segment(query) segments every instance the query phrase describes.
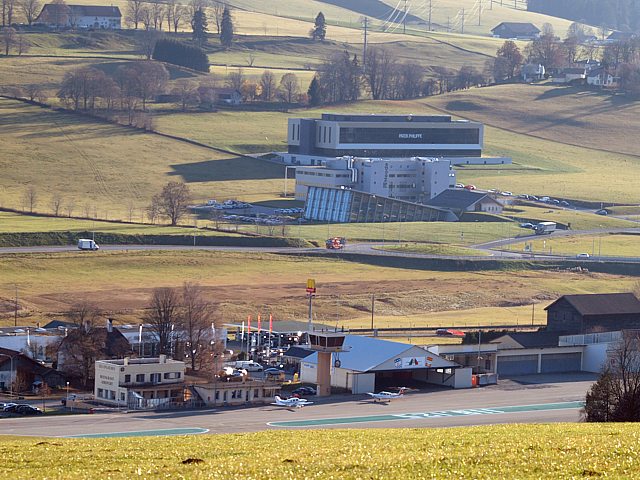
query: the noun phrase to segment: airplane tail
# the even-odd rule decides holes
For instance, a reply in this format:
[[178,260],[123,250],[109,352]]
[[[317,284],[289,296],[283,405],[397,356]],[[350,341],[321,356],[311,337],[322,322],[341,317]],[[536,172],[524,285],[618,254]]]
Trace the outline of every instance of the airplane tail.
[[281,397],[277,395],[275,397],[275,401],[278,402],[282,401]]

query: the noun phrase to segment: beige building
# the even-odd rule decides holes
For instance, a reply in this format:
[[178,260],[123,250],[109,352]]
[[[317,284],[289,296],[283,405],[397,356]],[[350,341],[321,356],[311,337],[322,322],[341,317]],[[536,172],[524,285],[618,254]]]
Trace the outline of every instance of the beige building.
[[185,387],[184,383],[185,369],[185,363],[168,358],[163,354],[157,358],[129,358],[109,360],[100,360],[95,362],[95,381],[94,394],[97,401],[107,404],[132,408],[155,408],[185,402]]
[[228,382],[222,381],[205,384],[194,385],[194,389],[202,399],[207,406],[227,406],[251,404],[263,404],[270,403],[275,401],[275,395],[280,395],[281,383],[272,381],[266,381],[248,378],[243,381],[232,381]]

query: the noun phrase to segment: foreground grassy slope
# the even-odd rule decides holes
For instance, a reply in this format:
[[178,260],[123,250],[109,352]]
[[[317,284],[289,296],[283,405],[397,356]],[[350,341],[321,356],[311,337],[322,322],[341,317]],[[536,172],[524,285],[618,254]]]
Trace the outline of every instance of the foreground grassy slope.
[[219,198],[242,198],[248,200],[266,200],[275,198],[282,187],[282,168],[251,159],[240,158],[124,127],[103,123],[84,117],[52,111],[10,100],[0,99],[0,127],[3,137],[0,147],[0,201],[5,207],[23,208],[22,198],[27,188],[33,185],[39,197],[35,210],[51,212],[50,201],[55,194],[61,194],[64,205],[74,204],[73,212],[77,214],[89,212],[86,216],[102,218],[126,218],[130,206],[134,207],[136,219],[165,182],[172,180],[182,180],[188,183],[196,200],[201,200],[215,196]]
[[530,479],[562,479],[595,477],[634,478],[640,467],[637,445],[640,435],[634,424],[558,424],[554,425],[503,425],[449,429],[395,429],[305,431],[295,435],[287,431],[272,431],[248,434],[155,438],[85,439],[47,439],[6,437],[0,445],[4,460],[0,468],[0,476],[15,479],[109,478],[113,479],[144,478],[224,478],[228,479],[267,478],[337,478],[344,479],[467,478],[484,479],[507,478]]

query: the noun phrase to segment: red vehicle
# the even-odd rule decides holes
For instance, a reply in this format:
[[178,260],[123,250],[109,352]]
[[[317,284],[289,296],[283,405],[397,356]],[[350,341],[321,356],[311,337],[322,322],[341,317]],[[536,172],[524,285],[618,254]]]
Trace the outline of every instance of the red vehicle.
[[329,249],[343,249],[346,243],[346,239],[343,237],[336,237],[326,240],[326,248]]
[[465,185],[464,188],[468,190],[476,190],[476,186],[471,184],[467,184],[469,185]]

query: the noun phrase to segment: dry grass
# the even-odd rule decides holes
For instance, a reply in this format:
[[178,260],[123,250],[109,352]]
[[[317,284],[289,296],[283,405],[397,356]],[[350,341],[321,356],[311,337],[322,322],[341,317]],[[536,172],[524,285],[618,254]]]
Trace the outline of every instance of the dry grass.
[[[574,256],[580,253],[587,253],[592,256],[598,257],[602,256],[607,257],[640,257],[640,235],[608,234],[603,234],[599,235],[579,235],[568,237],[549,237],[544,239],[538,238],[525,242],[531,245],[532,253],[547,253],[552,252],[553,254]],[[510,247],[523,251],[525,243],[514,245]]]

